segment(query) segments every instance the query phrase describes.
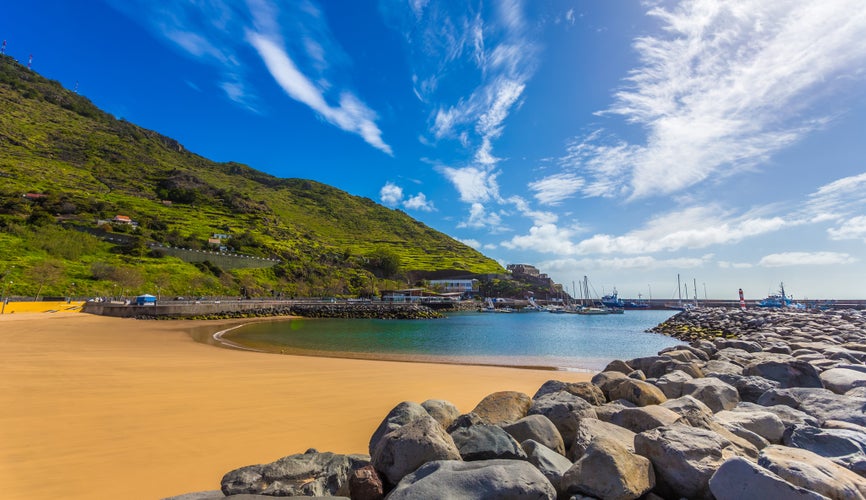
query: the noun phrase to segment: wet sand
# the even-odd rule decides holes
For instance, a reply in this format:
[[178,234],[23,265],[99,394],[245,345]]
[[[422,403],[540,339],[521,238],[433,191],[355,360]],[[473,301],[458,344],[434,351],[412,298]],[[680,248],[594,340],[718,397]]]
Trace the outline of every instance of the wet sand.
[[143,321],[78,314],[20,314],[0,316],[0,480],[4,498],[158,498],[194,491],[218,489],[222,474],[240,466],[266,462],[313,447],[325,452],[366,453],[368,438],[391,407],[404,400],[420,402],[431,398],[448,399],[465,413],[490,392],[515,389],[532,395],[544,381],[554,378],[566,381],[588,380],[591,374],[507,368],[292,356],[232,350],[194,342],[188,332],[193,328],[218,330],[242,323],[238,321]]

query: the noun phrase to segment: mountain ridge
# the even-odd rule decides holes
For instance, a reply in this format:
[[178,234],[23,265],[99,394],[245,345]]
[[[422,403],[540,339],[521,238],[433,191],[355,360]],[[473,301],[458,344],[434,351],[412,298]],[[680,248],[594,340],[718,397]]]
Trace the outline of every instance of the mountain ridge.
[[[462,275],[505,274],[505,270],[496,261],[405,214],[314,180],[276,177],[236,162],[217,163],[185,149],[179,141],[107,114],[83,97],[24,67],[8,56],[0,56],[0,179],[0,258],[6,265],[0,272],[14,277],[17,284],[10,295],[116,295],[116,289],[138,293],[158,288],[169,294],[292,296],[370,295],[383,288],[405,287],[428,273]],[[153,244],[202,250],[221,247],[251,256],[278,260],[278,264],[258,269],[224,269],[209,262],[190,263],[162,254]],[[93,234],[123,234],[123,244],[113,244]],[[113,220],[119,215],[127,216],[135,225]]]

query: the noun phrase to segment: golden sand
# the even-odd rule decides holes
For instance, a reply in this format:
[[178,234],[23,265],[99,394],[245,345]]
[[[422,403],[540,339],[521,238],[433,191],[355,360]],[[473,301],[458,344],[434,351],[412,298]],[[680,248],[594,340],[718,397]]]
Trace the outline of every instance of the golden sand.
[[420,402],[432,398],[451,400],[463,413],[469,411],[487,394],[502,390],[517,390],[532,395],[542,383],[553,378],[568,381],[588,380],[589,374],[488,367],[290,356],[231,350],[194,342],[187,332],[193,327],[218,330],[239,322],[145,321],[100,317],[87,314],[7,314],[0,317],[0,482],[3,498],[131,498],[152,499],[194,491],[218,489],[223,473],[244,465],[267,462],[314,447],[323,452],[366,453],[369,437],[390,409],[403,400]]

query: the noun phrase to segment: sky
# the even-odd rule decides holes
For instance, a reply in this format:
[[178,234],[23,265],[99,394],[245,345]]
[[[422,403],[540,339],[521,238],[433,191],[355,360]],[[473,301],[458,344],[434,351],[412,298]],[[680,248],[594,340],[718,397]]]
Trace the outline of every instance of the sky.
[[0,38],[7,41],[5,53],[26,64],[32,54],[32,69],[80,93],[111,114],[177,139],[189,150],[216,161],[237,161],[276,176],[313,179],[398,209],[503,263],[530,263],[568,287],[587,276],[596,295],[617,289],[622,297],[672,299],[678,296],[677,277],[701,298],[734,299],[742,287],[748,299],[761,299],[781,284],[797,299],[866,298],[866,35],[866,11],[861,0],[685,0],[681,1],[501,0],[446,1],[424,0],[175,0],[169,3],[146,0],[32,0],[4,3],[0,11]]

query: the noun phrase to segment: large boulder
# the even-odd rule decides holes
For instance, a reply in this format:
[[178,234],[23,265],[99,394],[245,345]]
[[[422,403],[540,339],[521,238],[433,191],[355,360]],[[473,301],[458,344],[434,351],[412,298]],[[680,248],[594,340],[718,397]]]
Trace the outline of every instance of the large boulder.
[[424,415],[385,435],[378,443],[372,455],[372,463],[381,476],[391,485],[397,484],[405,475],[412,472],[425,463],[437,460],[460,460],[461,455],[451,436],[431,417],[425,411]]
[[563,390],[544,394],[535,398],[529,411],[529,415],[542,415],[548,418],[556,427],[566,445],[570,446],[574,439],[577,426],[579,421],[584,418],[598,418],[595,408],[580,397],[569,392]]
[[349,477],[352,471],[367,465],[366,457],[358,455],[341,455],[328,452],[320,453],[312,448],[305,453],[287,456],[268,464],[247,466],[231,471],[224,475],[221,481],[221,490],[224,495],[257,494],[277,496],[349,496]]
[[758,404],[765,405],[783,404],[800,410],[810,415],[820,422],[828,420],[835,420],[847,422],[866,427],[866,398],[846,395],[839,395],[827,389],[819,388],[792,388],[790,389],[777,389],[769,391],[759,399]]
[[610,362],[601,372],[609,372],[614,371],[622,373],[627,375],[635,370],[628,363],[622,360],[617,359]]
[[634,445],[635,433],[617,425],[598,420],[588,419],[580,420],[576,433],[575,440],[569,450],[569,457],[573,462],[578,460],[583,454],[595,438],[602,436],[614,439],[618,441],[632,453],[634,450]]
[[866,372],[848,368],[836,367],[822,372],[819,376],[825,388],[830,390],[837,394],[844,394],[848,391],[856,387],[862,386],[866,386]]
[[564,391],[580,398],[592,405],[597,405],[604,404],[606,401],[604,394],[599,387],[591,382],[579,382],[573,383],[554,380],[549,380],[540,387],[533,397],[533,401],[548,394]]
[[537,441],[560,454],[565,454],[565,448],[562,436],[555,425],[546,416],[537,414],[525,417],[512,424],[504,425],[503,429],[520,443],[530,439]]
[[670,399],[660,405],[665,408],[674,412],[682,417],[682,422],[694,427],[709,429],[713,426],[713,411],[705,404],[691,396],[683,396],[675,399]]
[[680,420],[681,416],[673,411],[657,404],[649,406],[632,408],[624,408],[612,416],[610,423],[623,427],[635,433],[639,433],[653,428],[672,424]]
[[793,425],[803,425],[816,426],[820,425],[818,420],[804,412],[790,407],[786,405],[778,405],[764,406],[754,403],[742,402],[730,411],[748,413],[759,411],[767,411],[778,416],[786,428]]
[[708,499],[712,498],[709,488],[709,481],[714,472],[729,458],[736,456],[730,441],[710,430],[676,424],[669,426],[659,427],[636,435],[634,443],[636,453],[647,458],[652,462],[656,475],[659,491],[663,496],[675,498]]
[[648,459],[634,454],[615,439],[600,436],[593,441],[579,460],[566,471],[561,480],[561,489],[566,495],[579,494],[611,500],[629,500],[638,498],[652,489],[656,483],[653,467]]
[[494,425],[501,425],[514,422],[526,416],[532,402],[529,396],[523,393],[515,391],[504,391],[491,394],[485,397],[472,411],[486,423]]
[[714,415],[716,419],[725,422],[738,425],[758,435],[772,443],[780,443],[785,430],[785,426],[780,418],[774,413],[767,411],[741,412],[732,411],[722,411]]
[[825,457],[861,475],[866,476],[866,433],[844,429],[824,429],[806,426],[795,426],[787,428],[783,436],[782,443],[787,446],[808,450]]
[[470,461],[496,459],[524,459],[525,455],[521,446],[513,437],[500,427],[482,424],[458,429],[451,433],[451,437],[458,449],[463,460]]
[[561,479],[564,473],[574,464],[567,458],[536,441],[532,440],[527,440],[521,443],[521,444],[529,462],[539,469],[542,473],[551,483],[557,491],[558,495],[562,493],[561,486]]
[[368,446],[369,454],[372,455],[377,444],[381,439],[385,435],[420,417],[429,416],[428,412],[419,404],[407,401],[400,403],[389,412],[372,435]]
[[717,412],[734,408],[740,400],[736,388],[716,378],[711,377],[689,380],[683,384],[682,389],[683,395],[689,395],[706,404],[713,412]]
[[748,376],[729,374],[719,374],[713,376],[733,386],[737,389],[741,401],[756,403],[763,394],[768,391],[780,387],[779,382],[755,376]]
[[521,500],[555,500],[556,490],[540,471],[528,462],[517,460],[488,460],[475,462],[443,461],[429,462],[404,478],[388,496],[388,500],[445,499],[490,500],[506,499]]
[[716,376],[725,374],[728,375],[743,375],[743,367],[740,365],[724,359],[714,359],[707,362],[704,367],[704,371],[707,376]]
[[618,371],[603,371],[594,375],[591,380],[591,383],[599,388],[608,401],[615,398],[610,398],[609,391],[611,387],[620,381],[628,378],[626,374]]
[[777,361],[773,360],[756,362],[749,365],[744,369],[744,374],[748,376],[758,376],[779,382],[782,388],[801,387],[814,387],[819,388],[823,387],[821,380],[817,371],[811,364],[805,361],[795,359],[786,361]]
[[683,384],[695,378],[681,370],[674,370],[659,377],[655,384],[665,395],[669,399],[677,398],[683,395],[682,392]]
[[445,430],[453,423],[456,418],[460,416],[460,412],[455,405],[447,401],[443,400],[430,399],[421,403],[422,408],[424,408],[430,416],[434,418]]
[[716,500],[739,500],[747,498],[805,500],[821,500],[825,497],[807,489],[793,485],[772,472],[740,457],[732,457],[723,463],[719,469],[711,476],[709,483],[710,491]]
[[792,484],[814,491],[834,500],[863,500],[866,496],[866,479],[824,457],[806,450],[775,445],[771,445],[762,450],[758,460],[759,465],[776,474]]
[[625,378],[611,385],[608,392],[609,399],[613,400],[622,399],[629,401],[638,406],[643,406],[659,404],[663,402],[667,399],[662,391],[652,384],[644,381],[629,378]]

